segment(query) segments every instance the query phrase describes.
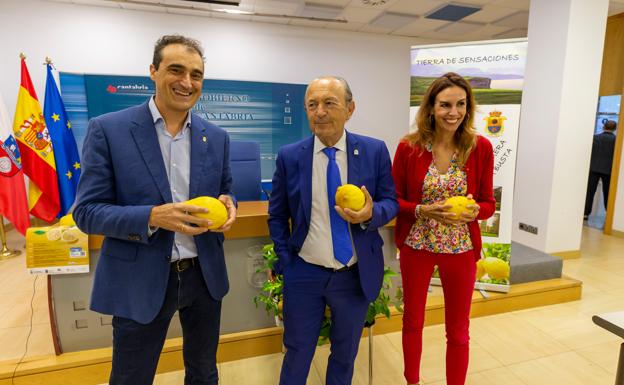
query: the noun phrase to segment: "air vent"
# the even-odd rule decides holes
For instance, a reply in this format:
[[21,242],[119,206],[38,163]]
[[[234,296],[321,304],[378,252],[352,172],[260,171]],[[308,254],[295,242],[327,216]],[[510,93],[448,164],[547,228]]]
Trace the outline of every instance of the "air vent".
[[481,8],[476,6],[468,6],[452,4],[448,4],[440,8],[426,16],[424,18],[439,20],[449,21],[454,22],[462,19],[472,14],[481,10]]

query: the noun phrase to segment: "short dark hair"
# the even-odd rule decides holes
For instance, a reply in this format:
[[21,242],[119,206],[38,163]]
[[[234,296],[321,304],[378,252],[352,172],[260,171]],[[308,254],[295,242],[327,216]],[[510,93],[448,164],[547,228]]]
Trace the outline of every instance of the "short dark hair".
[[186,46],[190,50],[192,50],[198,53],[200,57],[204,60],[203,52],[203,48],[198,40],[186,37],[178,34],[172,35],[165,35],[158,39],[154,47],[153,58],[152,63],[157,71],[162,60],[162,51],[166,46],[174,44],[180,44]]
[[617,124],[615,121],[611,120],[608,120],[604,123],[603,128],[604,130],[609,131],[615,131],[617,126]]

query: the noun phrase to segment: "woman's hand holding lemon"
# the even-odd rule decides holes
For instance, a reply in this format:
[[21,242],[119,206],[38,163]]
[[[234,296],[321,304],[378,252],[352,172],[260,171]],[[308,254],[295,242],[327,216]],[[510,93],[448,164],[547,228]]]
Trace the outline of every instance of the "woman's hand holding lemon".
[[460,219],[465,222],[471,222],[477,219],[477,217],[479,213],[480,207],[474,200],[472,194],[468,194],[467,199],[472,202],[470,202],[466,207],[467,211],[465,211],[460,215]]
[[449,198],[443,203],[438,203],[430,205],[420,205],[419,211],[421,216],[436,220],[442,223],[449,225],[466,223],[474,221],[477,217],[479,212],[479,206],[472,197],[472,193],[467,196],[457,196]]
[[418,214],[415,214],[429,219],[433,219],[439,222],[449,225],[453,224],[457,224],[458,222],[454,213],[447,211],[453,206],[448,204],[438,203],[432,204],[423,204],[419,205]]

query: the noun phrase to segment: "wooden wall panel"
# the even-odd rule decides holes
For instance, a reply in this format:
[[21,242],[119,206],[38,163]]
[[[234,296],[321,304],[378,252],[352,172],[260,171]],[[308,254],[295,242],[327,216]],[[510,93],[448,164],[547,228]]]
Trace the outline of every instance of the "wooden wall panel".
[[621,94],[624,86],[624,13],[609,17],[607,23],[601,75],[600,88],[599,92],[600,96]]

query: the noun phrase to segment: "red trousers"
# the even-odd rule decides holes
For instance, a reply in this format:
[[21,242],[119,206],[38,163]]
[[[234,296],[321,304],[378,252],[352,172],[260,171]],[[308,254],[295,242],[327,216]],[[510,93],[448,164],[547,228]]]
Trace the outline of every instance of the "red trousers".
[[448,385],[463,385],[465,381],[469,357],[469,317],[472,297],[475,281],[476,268],[474,252],[470,251],[459,254],[437,254],[404,246],[401,250],[400,257],[400,263],[404,295],[404,306],[402,339],[405,370],[404,374],[408,383],[415,384],[420,381],[420,366],[422,350],[422,337],[426,302],[428,289],[434,266],[437,265],[443,289],[445,305],[445,327],[447,343],[446,358],[446,380]]

